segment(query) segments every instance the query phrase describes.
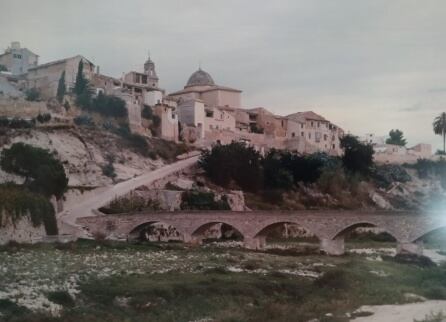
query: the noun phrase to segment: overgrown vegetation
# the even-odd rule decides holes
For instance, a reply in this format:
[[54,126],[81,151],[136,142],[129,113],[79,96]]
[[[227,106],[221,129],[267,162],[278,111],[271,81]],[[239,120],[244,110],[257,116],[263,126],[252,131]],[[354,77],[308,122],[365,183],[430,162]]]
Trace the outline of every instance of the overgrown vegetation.
[[150,125],[150,129],[152,133],[152,135],[157,136],[158,136],[159,129],[161,124],[161,120],[159,116],[154,114],[152,108],[145,104],[141,112],[141,117],[151,122]]
[[22,218],[28,216],[35,227],[39,226],[43,224],[48,235],[56,235],[58,232],[54,208],[47,198],[39,194],[30,191],[26,188],[12,184],[4,184],[0,186],[0,228],[10,224],[14,224]]
[[416,169],[417,173],[420,178],[439,178],[442,185],[442,187],[446,189],[446,159],[442,158],[436,161],[427,159],[418,159],[415,164],[405,164],[405,167]]
[[207,192],[195,190],[188,191],[184,191],[182,194],[182,201],[180,206],[182,210],[231,210],[226,196],[223,196],[220,200],[216,200],[216,195],[212,192]]
[[54,153],[51,153],[47,150],[20,142],[14,144],[8,149],[2,149],[0,160],[0,165],[3,170],[7,172],[16,174],[25,177],[25,181],[24,185],[34,192],[40,193],[49,198],[54,195],[60,200],[67,188],[68,183],[68,179],[65,173],[62,163],[55,157]]
[[145,210],[154,211],[160,210],[160,205],[158,201],[142,197],[132,192],[128,195],[117,197],[104,207],[99,208],[100,211],[106,214],[117,214],[122,213],[137,212]]
[[36,121],[35,119],[31,119],[27,120],[19,118],[14,118],[0,117],[0,127],[5,127],[15,129],[27,129],[32,128],[36,125]]

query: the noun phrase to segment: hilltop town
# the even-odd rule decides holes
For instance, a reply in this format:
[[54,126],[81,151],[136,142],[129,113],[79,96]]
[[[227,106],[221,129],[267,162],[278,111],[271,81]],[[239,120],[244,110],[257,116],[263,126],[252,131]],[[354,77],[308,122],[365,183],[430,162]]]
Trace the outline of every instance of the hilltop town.
[[[242,90],[217,84],[209,73],[200,68],[189,77],[183,89],[170,93],[161,88],[154,61],[149,56],[140,71],[125,72],[121,77],[114,77],[102,74],[98,65],[81,55],[39,64],[39,56],[28,48],[22,48],[19,42],[14,42],[0,57],[0,100],[0,109],[3,116],[16,116],[17,109],[10,111],[11,105],[20,106],[25,110],[33,110],[33,106],[38,106],[35,111],[39,112],[50,102],[57,105],[56,98],[62,75],[66,94],[73,92],[79,69],[79,62],[83,64],[82,73],[88,83],[93,96],[104,95],[117,97],[125,101],[129,127],[132,132],[147,136],[155,136],[174,142],[183,142],[198,147],[209,147],[215,144],[227,144],[234,141],[247,143],[263,153],[271,149],[284,149],[303,154],[322,152],[335,156],[341,155],[340,139],[347,131],[313,111],[301,111],[285,116],[276,115],[263,107],[245,108],[242,103]],[[363,141],[375,145],[376,161],[396,163],[415,162],[418,158],[432,158],[432,147],[428,144],[419,144],[409,149],[401,146],[385,144],[384,140],[371,133],[362,137]],[[67,109],[61,108],[52,112],[58,111],[59,118],[70,122],[83,111],[73,114],[67,113]],[[32,102],[26,100],[27,92],[37,95]],[[58,105],[69,105],[69,99],[64,97]],[[156,130],[152,130],[155,122]]]

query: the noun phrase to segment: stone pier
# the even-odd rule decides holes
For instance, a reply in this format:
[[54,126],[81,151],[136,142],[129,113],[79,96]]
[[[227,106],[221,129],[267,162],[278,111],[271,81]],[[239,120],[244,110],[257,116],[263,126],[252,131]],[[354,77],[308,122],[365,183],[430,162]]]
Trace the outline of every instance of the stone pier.
[[320,241],[320,247],[321,251],[322,251],[328,255],[333,255],[337,256],[342,255],[345,253],[345,249],[344,238],[342,237],[338,237],[334,239],[322,238]]

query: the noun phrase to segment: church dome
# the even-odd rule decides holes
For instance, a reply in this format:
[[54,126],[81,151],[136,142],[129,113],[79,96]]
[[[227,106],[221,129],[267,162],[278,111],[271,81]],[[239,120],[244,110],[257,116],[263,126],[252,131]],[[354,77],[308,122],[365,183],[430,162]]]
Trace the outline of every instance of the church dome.
[[185,87],[198,86],[213,86],[215,85],[214,81],[210,75],[210,74],[200,69],[199,70],[195,72],[190,76],[188,81]]

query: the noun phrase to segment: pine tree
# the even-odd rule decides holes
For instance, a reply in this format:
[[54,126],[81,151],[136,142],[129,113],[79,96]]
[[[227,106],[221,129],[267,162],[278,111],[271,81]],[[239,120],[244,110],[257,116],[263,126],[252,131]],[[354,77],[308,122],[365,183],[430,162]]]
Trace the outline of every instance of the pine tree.
[[61,104],[63,101],[63,99],[66,93],[65,76],[65,71],[63,71],[60,78],[58,83],[57,94],[57,99]]

